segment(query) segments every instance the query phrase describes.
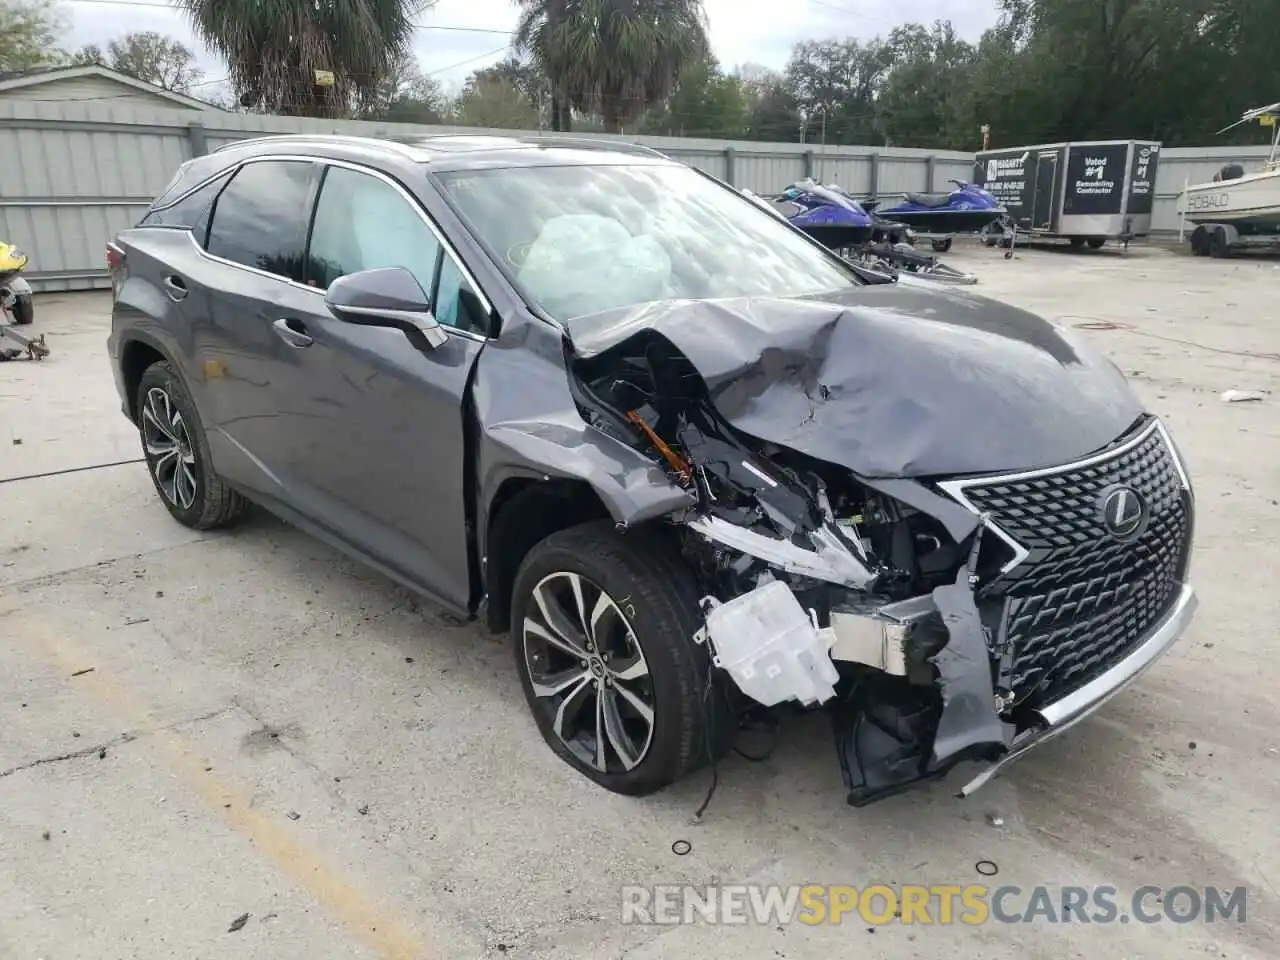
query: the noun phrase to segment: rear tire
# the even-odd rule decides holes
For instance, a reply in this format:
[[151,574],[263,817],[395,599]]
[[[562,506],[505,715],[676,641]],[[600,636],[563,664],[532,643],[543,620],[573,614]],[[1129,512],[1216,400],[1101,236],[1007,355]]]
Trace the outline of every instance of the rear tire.
[[1087,241],[1089,248],[1095,250],[1100,249],[1107,243],[1106,238],[1096,238],[1089,238]]
[[14,325],[28,325],[34,322],[34,310],[33,297],[29,294],[17,295],[11,308]]
[[727,752],[736,728],[720,681],[714,676],[705,646],[692,640],[703,621],[693,578],[673,543],[645,530],[620,535],[610,522],[591,522],[553,534],[535,546],[521,565],[513,589],[511,632],[517,668],[529,707],[544,739],[558,756],[579,772],[612,792],[640,796],[657,791]]
[[191,529],[210,530],[230,524],[247,510],[250,502],[220,479],[213,470],[207,439],[193,402],[180,377],[169,363],[160,360],[145,369],[139,383],[136,404],[139,433],[148,469],[158,494],[174,519]]
[[1068,237],[1070,246],[1073,251],[1079,251],[1085,246],[1085,238],[1076,236]]
[[950,251],[952,247],[953,238],[949,237],[940,240],[935,240],[931,242],[933,251],[944,254]]

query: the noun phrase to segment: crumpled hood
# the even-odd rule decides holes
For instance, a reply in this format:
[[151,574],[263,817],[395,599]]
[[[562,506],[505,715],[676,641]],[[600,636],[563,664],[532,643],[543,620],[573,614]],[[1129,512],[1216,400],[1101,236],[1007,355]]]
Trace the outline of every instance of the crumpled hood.
[[666,301],[581,318],[569,324],[574,350],[581,357],[597,356],[645,329],[662,335],[687,356],[704,378],[718,412],[739,431],[870,477],[918,478],[1037,468],[1065,463],[1093,452],[1120,436],[1144,410],[1114,365],[1069,332],[1025,311],[961,291],[927,289],[901,282],[859,288],[832,300],[737,299],[712,301]]

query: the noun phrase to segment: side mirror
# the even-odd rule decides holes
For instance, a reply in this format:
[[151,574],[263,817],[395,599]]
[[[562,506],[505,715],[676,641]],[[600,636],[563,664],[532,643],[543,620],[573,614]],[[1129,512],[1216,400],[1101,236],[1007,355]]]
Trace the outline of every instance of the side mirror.
[[428,296],[412,273],[400,266],[366,270],[340,277],[331,284],[325,294],[325,305],[338,320],[353,324],[401,329],[419,349],[435,349],[445,344],[449,337],[430,311]]

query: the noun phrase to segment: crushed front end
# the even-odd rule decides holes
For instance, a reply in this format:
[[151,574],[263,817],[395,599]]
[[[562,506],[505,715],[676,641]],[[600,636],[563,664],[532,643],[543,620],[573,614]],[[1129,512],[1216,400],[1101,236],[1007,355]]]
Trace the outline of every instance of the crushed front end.
[[[946,773],[963,760],[987,765],[964,793],[984,783],[1004,764],[1092,711],[1163,653],[1187,624],[1196,603],[1186,580],[1193,522],[1192,490],[1176,449],[1160,422],[1144,415],[1105,448],[1070,463],[1016,474],[875,478],[748,434],[731,423],[697,368],[665,336],[642,329],[592,357],[570,357],[581,412],[593,425],[644,452],[693,498],[694,506],[668,518],[679,530],[684,555],[700,584],[706,621],[699,637],[740,696],[744,711],[790,703],[830,711],[850,804],[860,806]],[[827,387],[815,381],[802,388],[819,404]]]

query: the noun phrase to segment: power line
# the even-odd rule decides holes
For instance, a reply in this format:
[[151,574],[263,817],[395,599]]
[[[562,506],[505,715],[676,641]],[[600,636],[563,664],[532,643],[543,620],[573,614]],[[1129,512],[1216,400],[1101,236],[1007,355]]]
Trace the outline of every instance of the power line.
[[487,52],[450,65],[445,67],[428,71],[423,75],[432,76],[450,71],[458,68],[495,55],[503,53],[510,49],[509,45],[504,45]]

